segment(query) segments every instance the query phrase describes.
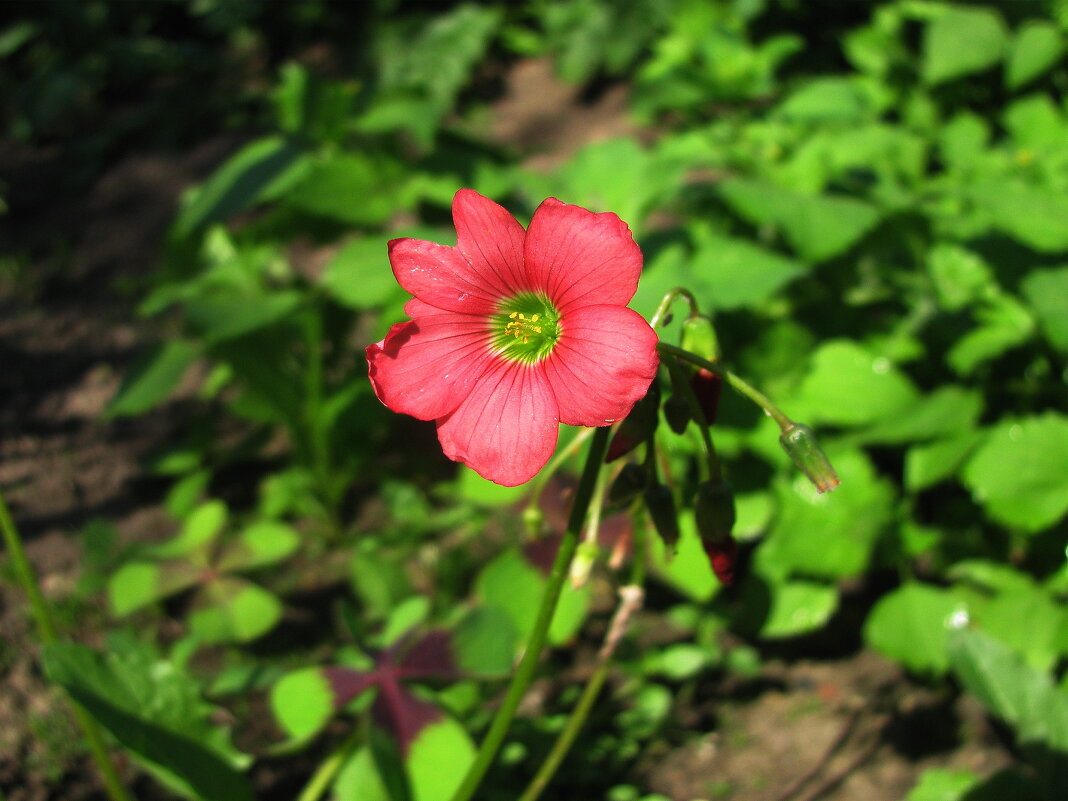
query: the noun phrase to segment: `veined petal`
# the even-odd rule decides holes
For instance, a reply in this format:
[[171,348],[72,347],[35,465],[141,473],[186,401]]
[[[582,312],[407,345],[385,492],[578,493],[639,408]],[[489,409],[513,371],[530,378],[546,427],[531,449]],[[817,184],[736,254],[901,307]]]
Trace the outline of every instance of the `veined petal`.
[[534,290],[544,292],[563,313],[571,307],[594,304],[627,304],[635,293],[642,264],[642,255],[627,225],[613,213],[593,213],[581,207],[565,204],[554,198],[548,198],[535,211],[524,242],[527,274]]
[[[490,339],[484,317],[443,312],[436,313],[394,325],[383,340],[366,348],[371,383],[380,401],[393,411],[410,415],[423,420],[431,420],[443,417],[456,409],[491,365]],[[420,303],[421,309],[430,307]]]
[[470,264],[460,251],[455,248],[417,239],[404,238],[391,240],[388,246],[389,259],[396,279],[404,289],[424,302],[443,310],[471,314],[486,314],[492,311],[500,294],[486,278]]
[[550,458],[555,448],[558,432],[558,417],[555,397],[539,367],[495,358],[467,397],[453,413],[438,421],[438,437],[447,458],[465,463],[485,478],[506,486],[515,486],[530,480]]
[[515,218],[502,206],[471,189],[460,189],[453,198],[452,213],[457,235],[457,248],[480,276],[483,283],[499,296],[514,294],[526,288],[524,264],[524,247],[525,231]]
[[620,306],[597,305],[574,308],[564,318],[561,337],[550,356],[541,363],[557,401],[561,421],[568,425],[602,426],[624,418],[639,399],[645,395],[658,367],[657,336],[647,322],[633,310]]

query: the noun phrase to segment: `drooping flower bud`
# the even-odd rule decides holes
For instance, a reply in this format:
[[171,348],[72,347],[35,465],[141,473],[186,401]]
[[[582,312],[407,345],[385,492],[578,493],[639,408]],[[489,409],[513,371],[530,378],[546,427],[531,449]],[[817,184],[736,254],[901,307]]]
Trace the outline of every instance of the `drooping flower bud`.
[[691,386],[704,415],[706,424],[710,426],[716,421],[723,380],[720,375],[700,367],[691,378]]
[[813,430],[804,424],[792,423],[780,435],[780,443],[795,464],[815,486],[820,493],[832,490],[839,485],[840,481],[835,471],[820,446]]
[[732,586],[734,581],[737,558],[737,544],[733,537],[729,538],[721,543],[713,543],[702,541],[703,546],[711,564],[714,573],[719,581],[726,586]]
[[695,315],[685,319],[682,325],[681,347],[709,361],[717,361],[720,356],[719,343],[711,319],[703,315]]
[[633,463],[627,463],[622,469],[611,485],[608,492],[608,501],[610,506],[617,508],[627,506],[644,491],[649,482],[649,475],[644,465]]
[[612,439],[605,457],[605,463],[609,463],[628,453],[650,437],[655,430],[658,420],[658,411],[660,396],[658,381],[654,380],[650,385],[647,394],[635,404],[631,411],[619,426]]
[[729,483],[723,480],[702,482],[698,487],[694,508],[697,531],[703,542],[721,543],[729,539],[736,521],[736,515],[733,491]]
[[690,407],[685,397],[677,392],[673,393],[663,404],[664,417],[672,431],[678,435],[683,435],[691,419]]
[[674,551],[680,535],[677,510],[671,490],[665,485],[657,483],[648,487],[644,493],[645,505],[655,528],[666,548],[670,551]]

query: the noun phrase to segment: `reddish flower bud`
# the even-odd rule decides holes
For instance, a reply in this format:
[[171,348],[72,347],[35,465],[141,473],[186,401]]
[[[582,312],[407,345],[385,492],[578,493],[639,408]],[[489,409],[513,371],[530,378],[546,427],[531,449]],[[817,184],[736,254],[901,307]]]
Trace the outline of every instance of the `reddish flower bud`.
[[691,386],[705,417],[705,422],[710,426],[715,422],[723,383],[721,376],[701,367],[691,378]]
[[666,549],[674,551],[680,535],[677,511],[673,495],[669,488],[664,485],[657,483],[647,488],[644,493],[644,500],[651,520]]
[[702,544],[709,559],[714,573],[719,581],[726,586],[732,586],[734,581],[737,558],[737,545],[732,536],[720,543],[713,543],[703,540]]
[[822,450],[812,429],[803,424],[793,423],[780,435],[780,442],[794,463],[815,486],[820,493],[831,490],[838,486],[840,481],[829,461]]
[[631,411],[622,422],[613,437],[605,457],[605,463],[609,463],[628,453],[650,437],[655,430],[658,420],[658,411],[660,396],[658,383],[654,380],[645,396],[637,402]]

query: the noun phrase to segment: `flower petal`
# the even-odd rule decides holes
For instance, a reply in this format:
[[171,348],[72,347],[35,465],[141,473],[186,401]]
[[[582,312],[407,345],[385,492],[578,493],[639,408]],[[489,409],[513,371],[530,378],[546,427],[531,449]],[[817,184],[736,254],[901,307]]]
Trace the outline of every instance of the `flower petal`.
[[454,195],[452,214],[457,233],[457,248],[482,278],[482,284],[487,286],[498,296],[513,295],[526,287],[524,264],[524,242],[526,234],[522,226],[505,208],[471,189],[461,189]]
[[609,304],[626,305],[635,293],[642,264],[642,255],[627,225],[613,213],[593,213],[581,207],[565,204],[554,198],[548,198],[535,211],[525,241],[526,270],[533,289],[544,291],[562,312],[572,305]]
[[388,245],[389,259],[396,279],[405,290],[424,302],[443,310],[472,314],[484,314],[492,312],[499,296],[481,274],[466,260],[461,252],[455,248],[417,239],[404,238],[391,240]]
[[[394,325],[383,340],[366,348],[371,383],[380,401],[393,411],[410,415],[423,420],[434,420],[449,414],[469,395],[474,385],[489,367],[492,359],[485,319],[478,316],[441,312],[435,309],[436,313]],[[421,304],[422,309],[432,308]]]
[[658,367],[657,336],[647,322],[633,310],[619,306],[596,305],[571,309],[564,317],[562,335],[550,356],[541,364],[556,398],[561,421],[569,425],[602,426],[624,418],[639,399],[645,395]]
[[515,486],[530,480],[550,458],[555,448],[558,432],[558,415],[553,393],[539,367],[495,358],[468,396],[452,414],[438,421],[438,436],[446,457],[466,464],[485,478],[506,486]]

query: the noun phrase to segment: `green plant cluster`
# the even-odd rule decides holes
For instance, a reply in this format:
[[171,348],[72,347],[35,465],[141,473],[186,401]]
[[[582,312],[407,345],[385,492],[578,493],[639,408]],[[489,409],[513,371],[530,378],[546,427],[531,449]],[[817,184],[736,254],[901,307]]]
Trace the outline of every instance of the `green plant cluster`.
[[[681,515],[675,549],[648,539],[651,573],[677,641],[661,647],[620,646],[614,717],[597,721],[581,761],[560,779],[591,795],[631,796],[627,771],[650,741],[682,737],[672,721],[672,698],[715,672],[754,675],[766,644],[836,638],[875,649],[922,680],[962,687],[1012,730],[1019,763],[992,777],[931,771],[909,799],[1063,799],[1068,733],[1068,566],[1064,555],[1068,484],[1068,5],[1063,2],[969,3],[910,0],[865,4],[692,0],[531,0],[521,3],[457,3],[421,12],[376,2],[356,71],[325,69],[299,57],[277,65],[250,118],[270,120],[182,202],[139,310],[166,334],[127,376],[107,414],[140,416],[195,383],[199,411],[190,412],[186,438],[149,466],[171,483],[163,505],[182,527],[175,539],[126,555],[106,584],[113,614],[145,630],[177,617],[180,631],[155,643],[116,633],[103,654],[69,644],[48,652],[48,669],[160,782],[197,801],[251,797],[245,771],[254,758],[337,748],[317,777],[338,801],[444,801],[459,783],[506,669],[532,628],[546,565],[516,519],[524,489],[504,489],[447,464],[420,427],[381,408],[366,381],[362,349],[402,318],[406,297],[389,272],[385,242],[403,236],[449,242],[448,207],[455,189],[469,185],[526,218],[545,196],[618,214],[632,226],[647,261],[634,307],[649,318],[667,290],[686,286],[713,320],[723,362],[819,433],[842,486],[821,495],[790,464],[773,421],[726,389],[711,434],[735,493],[743,568],[729,593],[713,577],[686,504],[701,440],[658,428]],[[561,79],[589,87],[626,83],[632,120],[644,133],[589,144],[550,172],[525,167],[526,152],[488,137],[494,71],[525,57],[550,57]],[[569,696],[517,731],[486,798],[515,798],[566,717]],[[599,579],[564,595],[549,641],[570,644],[599,616],[624,544],[593,548]],[[410,740],[378,719],[354,684],[380,665],[406,680],[398,694],[433,719]],[[249,695],[269,697],[281,742],[255,756],[237,751],[211,711],[216,703],[247,714]],[[406,675],[404,651],[429,631],[443,632],[450,670]],[[0,56],[28,46],[32,33],[16,26],[0,35]],[[228,508],[216,495],[236,471],[249,498]],[[540,507],[551,531],[559,487],[548,485]],[[192,2],[232,26],[222,2]],[[20,130],[30,135],[44,111],[25,111]],[[330,722],[341,715],[354,735],[339,739]],[[218,666],[213,677],[197,667],[206,651]],[[860,627],[847,628],[852,605],[865,609]],[[661,336],[675,342],[681,323],[670,322]],[[286,641],[303,624],[302,648]]]

